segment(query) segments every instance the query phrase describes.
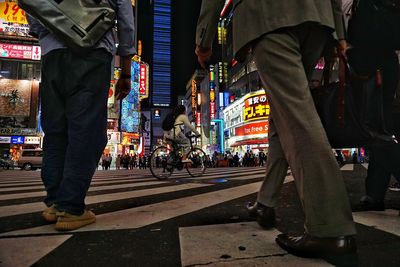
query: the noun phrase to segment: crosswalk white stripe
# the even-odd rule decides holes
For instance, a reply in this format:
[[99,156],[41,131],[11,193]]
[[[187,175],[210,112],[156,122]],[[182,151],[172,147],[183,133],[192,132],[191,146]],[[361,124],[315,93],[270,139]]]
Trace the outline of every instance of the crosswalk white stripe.
[[381,230],[395,235],[400,236],[400,218],[398,210],[388,209],[384,211],[375,211],[357,212],[353,212],[353,217],[355,222]]
[[[259,189],[261,182],[257,182],[240,186],[192,196],[162,202],[114,212],[98,215],[96,223],[74,231],[79,232],[126,229],[134,229],[182,215],[215,205],[251,194],[257,192]],[[57,233],[50,224],[38,227],[4,233],[0,236],[8,236],[30,234],[34,234]]]
[[7,238],[0,239],[0,248],[1,246],[0,255],[1,262],[0,266],[6,267],[9,266],[16,267],[20,267],[33,266],[36,262],[49,253],[68,240],[72,235],[64,235],[59,235],[36,237],[29,237]]
[[[96,185],[109,184],[125,182],[130,182],[137,181],[135,182],[152,181],[156,181],[156,179],[154,178],[131,178],[127,179],[114,179],[98,181],[99,180],[92,180],[91,185]],[[39,188],[32,188],[28,186],[26,187],[22,186],[19,186],[15,187],[10,187],[0,188],[0,192],[10,191],[17,190],[22,190],[37,189],[41,189]],[[32,183],[32,186],[41,185],[43,189],[43,184],[42,182],[38,182],[36,183]],[[9,186],[15,185],[16,184],[10,183]],[[11,188],[13,188],[13,190],[8,190]]]
[[[158,203],[138,207],[104,214],[96,216],[98,217],[98,223],[100,218],[105,218],[105,224],[101,224],[97,230],[125,229],[126,225],[125,223],[132,224],[132,221],[137,222],[139,221],[140,225],[135,227],[140,227],[149,224],[154,223],[154,219],[161,220],[165,220],[158,218],[166,215],[174,217],[204,208],[247,195],[257,192],[261,183],[260,181],[242,186],[219,190],[214,192],[206,193]],[[44,228],[47,231],[53,232],[51,226],[43,226],[33,228],[9,232],[0,234],[0,236],[5,236],[17,234],[35,234],[43,231]],[[290,176],[285,179],[284,184],[293,181],[293,177]],[[88,232],[92,228],[85,227]],[[159,214],[158,210],[162,210],[163,212]],[[150,195],[148,192],[143,195]],[[117,220],[114,220],[114,215]],[[247,193],[245,191],[249,189]],[[187,211],[188,209],[193,211]],[[180,207],[183,205],[184,208]]]
[[[203,180],[213,178],[217,179],[218,178],[225,178],[231,180],[252,179],[262,177],[266,171],[262,171],[252,172],[248,176],[249,172],[241,173],[230,174],[230,173],[216,175],[212,175],[207,173],[200,177],[195,178],[188,176],[188,174],[180,176],[173,175],[170,179],[188,178],[194,180]],[[91,185],[111,184],[116,183],[125,182],[129,182],[136,181],[134,182],[145,181],[156,181],[156,178],[142,178],[116,179],[112,179],[104,180],[98,181],[100,180],[92,180]],[[42,182],[32,184],[32,186],[8,187],[2,189],[0,185],[0,192],[4,192],[24,190],[42,190],[43,186]],[[15,185],[11,183],[7,185]]]
[[[111,201],[120,200],[139,197],[174,192],[191,189],[203,187],[212,186],[210,184],[190,183],[178,185],[157,188],[115,193],[104,194],[91,196],[87,196],[85,200],[86,204],[91,204]],[[0,207],[0,217],[4,217],[23,214],[29,213],[38,212],[44,209],[44,204],[41,202],[36,202],[32,203],[5,206]]]
[[[275,266],[286,267],[291,266],[324,267],[333,266],[320,259],[307,259],[293,256],[282,249],[276,244],[275,239],[280,232],[276,229],[272,229],[267,231],[262,228],[255,222],[240,222],[236,223],[232,223],[212,225],[204,225],[179,228],[179,237],[181,252],[181,263],[182,267],[198,266],[228,266],[232,267],[253,266]],[[222,258],[221,255],[230,255],[229,259]],[[245,250],[237,249],[241,247],[245,248]]]
[[342,171],[353,171],[354,169],[354,164],[346,164],[340,168]]
[[241,177],[245,179],[246,175],[252,174],[256,175],[260,177],[264,175],[265,171],[261,171],[259,172],[255,172],[237,173],[233,174],[229,173],[213,174],[210,174],[206,173],[200,177],[193,178],[187,174],[185,175],[173,175],[169,178],[171,179],[184,178],[200,180],[208,179],[213,178],[226,178],[228,179],[239,178]]
[[42,180],[36,179],[38,180],[24,181],[15,181],[11,180],[4,182],[0,182],[0,186],[14,185],[18,185],[35,184],[41,181]]
[[[261,172],[265,172],[264,168],[254,167],[256,168],[245,168],[247,169],[239,168],[213,168],[207,169],[205,175],[221,174],[223,173],[235,175],[236,174]],[[100,176],[95,174],[92,180],[95,181],[115,179],[128,179],[138,177],[153,178],[150,171],[131,173],[128,175],[118,175],[119,170],[118,172],[113,174]],[[29,176],[30,179],[22,178],[19,176],[4,178],[0,172],[0,184],[18,183],[22,183],[37,182],[42,180],[39,175],[36,180],[32,179],[32,176]],[[180,171],[176,171],[173,173],[173,177],[178,176],[186,176],[190,175],[185,170]]]
[[[132,189],[136,187],[144,186],[153,185],[165,184],[165,182],[159,181],[151,181],[153,182],[148,182],[132,183],[113,185],[101,186],[91,187],[89,188],[89,192],[93,192],[105,190],[120,189],[124,188],[128,189]],[[5,200],[20,199],[25,198],[38,197],[45,196],[47,192],[43,191],[37,191],[39,192],[22,193],[24,194],[18,193],[12,194],[0,195],[0,200]],[[42,188],[43,190],[43,185]]]

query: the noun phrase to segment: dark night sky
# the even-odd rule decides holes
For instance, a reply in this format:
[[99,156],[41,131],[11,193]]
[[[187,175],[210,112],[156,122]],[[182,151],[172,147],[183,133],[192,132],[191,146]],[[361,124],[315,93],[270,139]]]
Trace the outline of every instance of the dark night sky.
[[196,26],[201,4],[201,0],[172,0],[172,91],[175,93],[184,94],[186,85],[190,78],[196,68],[199,68],[196,57],[194,53],[195,45],[195,34]]

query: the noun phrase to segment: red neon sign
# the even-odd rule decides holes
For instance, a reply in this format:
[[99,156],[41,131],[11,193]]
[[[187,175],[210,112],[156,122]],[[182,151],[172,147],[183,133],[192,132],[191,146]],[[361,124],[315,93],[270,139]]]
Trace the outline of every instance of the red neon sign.
[[40,60],[41,56],[41,50],[39,46],[22,45],[16,44],[8,44],[0,43],[0,57],[7,58],[23,59],[32,60]]
[[248,123],[239,127],[235,128],[235,136],[244,136],[258,134],[268,134],[268,121],[261,121],[263,122]]
[[145,64],[140,64],[139,87],[139,96],[147,96],[147,65]]
[[199,127],[201,126],[201,114],[202,113],[198,112],[196,114],[196,126]]

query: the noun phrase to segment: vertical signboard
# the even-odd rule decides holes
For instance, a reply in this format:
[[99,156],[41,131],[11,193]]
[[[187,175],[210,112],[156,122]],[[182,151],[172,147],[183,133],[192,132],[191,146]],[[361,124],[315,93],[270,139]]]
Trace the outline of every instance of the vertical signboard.
[[200,112],[196,112],[196,125],[197,127],[201,127],[201,113]]
[[216,101],[215,92],[215,80],[214,67],[212,66],[210,66],[209,77],[210,103],[210,120],[211,120],[215,119],[216,107],[216,106],[215,99]]
[[142,111],[143,118],[144,116],[145,118],[144,128],[142,132],[142,133],[144,140],[144,147],[145,153],[150,152],[151,148],[151,111]]
[[143,63],[143,61],[140,65],[139,85],[139,96],[140,100],[143,99],[148,98],[149,92],[149,67],[147,63]]
[[121,131],[132,133],[139,133],[139,124],[140,120],[139,113],[139,74],[140,64],[136,61],[132,61],[131,70],[131,90],[128,95],[122,100],[121,115]]
[[196,100],[197,92],[197,85],[195,80],[192,80],[191,85],[191,92],[192,108],[192,112],[194,115],[197,109],[197,104]]

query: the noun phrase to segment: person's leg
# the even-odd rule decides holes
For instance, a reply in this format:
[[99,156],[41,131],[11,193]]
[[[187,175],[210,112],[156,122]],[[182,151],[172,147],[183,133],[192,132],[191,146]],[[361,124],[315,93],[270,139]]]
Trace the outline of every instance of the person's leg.
[[269,156],[267,160],[266,167],[266,176],[264,179],[258,194],[257,202],[265,206],[270,207],[275,207],[277,204],[279,194],[284,180],[287,173],[288,165],[282,149],[278,134],[277,134],[273,118],[271,113],[269,120],[269,132],[268,136],[269,144]]
[[386,149],[383,147],[378,145],[376,146],[371,146],[369,154],[369,163],[367,173],[367,177],[365,182],[366,190],[366,194],[370,199],[370,201],[381,204],[383,210],[384,206],[383,204],[386,192],[390,181],[391,173],[387,167],[385,161],[390,161],[390,148]]
[[399,79],[399,62],[397,54],[393,51],[387,51],[380,57],[381,63],[380,61],[380,66],[382,70],[383,84],[383,109],[385,120],[385,125],[389,133],[393,134],[395,128],[400,126],[394,124],[393,117],[392,118],[393,110],[393,105],[392,105],[396,89],[398,85]]
[[43,159],[41,171],[41,177],[45,187],[47,195],[44,201],[47,206],[50,206],[56,202],[57,193],[63,177],[64,164],[65,160],[65,155],[68,143],[67,120],[65,116],[65,99],[62,94],[63,84],[59,82],[59,68],[65,63],[60,58],[62,54],[62,50],[57,50],[49,53],[42,57],[42,73],[40,89],[41,115],[41,121],[43,130],[45,134],[43,144]]
[[[347,195],[342,176],[335,159],[318,115],[315,108],[309,88],[302,52],[306,50],[320,53],[329,33],[321,27],[312,27],[308,25],[294,30],[284,30],[266,35],[254,46],[254,56],[262,82],[267,90],[273,115],[273,119],[285,157],[288,161],[293,173],[304,210],[306,219],[305,224],[306,230],[310,235],[318,237],[332,237],[355,234],[355,228]],[[274,176],[267,174],[266,183],[268,179],[276,180],[275,184],[281,184],[282,176],[282,170],[278,175]],[[275,192],[269,192],[269,202],[274,200],[273,196]],[[276,146],[272,142],[270,146]]]
[[186,159],[186,157],[189,152],[191,148],[190,146],[190,142],[188,138],[187,138],[183,132],[181,132],[175,137],[175,141],[182,146],[183,150],[184,150],[183,154],[183,158]]
[[100,49],[91,52],[83,58],[71,53],[66,53],[64,59],[68,68],[63,70],[65,74],[70,73],[64,76],[67,90],[63,93],[66,99],[66,115],[68,123],[68,143],[64,165],[63,180],[60,186],[57,197],[57,203],[60,211],[65,211],[71,214],[80,215],[84,211],[85,205],[84,200],[97,164],[107,142],[106,130],[107,122],[107,102],[109,85],[111,74],[111,63],[112,55]]

